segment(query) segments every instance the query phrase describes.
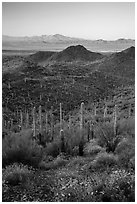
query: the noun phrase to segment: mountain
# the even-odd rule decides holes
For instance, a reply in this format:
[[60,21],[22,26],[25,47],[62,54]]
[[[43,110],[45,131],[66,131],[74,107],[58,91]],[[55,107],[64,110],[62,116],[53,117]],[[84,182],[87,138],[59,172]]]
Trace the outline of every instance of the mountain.
[[99,70],[100,70],[104,73],[113,75],[124,78],[128,78],[134,80],[135,76],[135,47],[133,46],[125,50],[118,53],[115,53],[105,59],[99,66]]
[[93,61],[103,58],[103,55],[99,53],[92,52],[86,49],[84,46],[80,45],[75,45],[77,46],[71,46],[67,48],[60,52],[56,53],[49,58],[49,61],[62,62],[71,62],[75,61],[73,62],[80,61]]
[[48,51],[60,51],[67,48],[69,46],[80,44],[81,44],[87,48],[88,49],[95,52],[108,51],[119,51],[123,50],[127,48],[135,45],[135,40],[129,39],[120,39],[113,41],[109,41],[101,39],[97,40],[89,40],[78,38],[68,37],[63,35],[57,34],[53,35],[46,35],[27,37],[28,36],[22,37],[13,37],[5,35],[2,36],[2,49],[5,50],[34,50],[39,51],[37,50]]
[[101,55],[103,54],[92,52],[86,49],[84,46],[80,45],[75,45],[77,46],[70,46],[62,51],[60,52],[54,52],[42,51],[36,52],[36,53],[29,56],[28,59],[32,60],[34,62],[38,63],[42,65],[46,65],[50,63],[50,64],[57,63],[72,62],[76,63],[77,62],[92,62],[96,60],[101,59],[105,56]]

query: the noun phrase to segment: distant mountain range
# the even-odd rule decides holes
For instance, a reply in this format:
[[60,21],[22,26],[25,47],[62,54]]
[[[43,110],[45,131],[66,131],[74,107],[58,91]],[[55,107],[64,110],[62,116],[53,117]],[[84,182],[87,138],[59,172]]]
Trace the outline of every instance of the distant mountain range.
[[5,50],[36,50],[55,51],[60,51],[68,47],[69,46],[76,45],[80,44],[84,46],[88,49],[95,52],[99,51],[100,52],[102,51],[107,52],[107,51],[111,52],[116,51],[120,51],[132,46],[135,46],[135,40],[129,39],[121,39],[123,38],[113,41],[109,41],[101,39],[97,40],[89,40],[78,38],[68,37],[63,35],[57,34],[53,35],[46,35],[38,36],[26,37],[28,36],[22,37],[13,37],[5,35],[2,36],[2,49]]

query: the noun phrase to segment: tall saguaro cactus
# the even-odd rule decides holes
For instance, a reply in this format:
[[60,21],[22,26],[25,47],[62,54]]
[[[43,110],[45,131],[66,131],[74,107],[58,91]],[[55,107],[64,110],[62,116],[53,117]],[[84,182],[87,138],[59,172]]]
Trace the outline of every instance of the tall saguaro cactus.
[[104,119],[107,115],[107,104],[104,109]]
[[8,85],[9,91],[11,89],[11,85],[9,81]]
[[69,129],[71,132],[72,122],[71,115],[69,115]]
[[53,107],[51,107],[51,141],[53,141],[54,128],[53,115]]
[[88,121],[87,126],[87,139],[89,143],[90,140],[90,121]]
[[36,110],[35,106],[34,105],[32,113],[33,119],[33,135],[34,139],[36,136],[36,117],[35,119],[36,113],[35,114]]
[[83,115],[84,107],[84,103],[82,101],[81,105],[80,116],[80,130],[82,131],[83,130],[84,122],[84,113]]
[[96,104],[95,103],[94,110],[94,116],[98,115],[97,114]]
[[62,105],[60,102],[60,132],[61,146],[61,152],[65,152],[65,140],[64,136],[63,125],[62,112]]
[[128,117],[131,117],[131,105],[130,103],[128,113]]
[[27,110],[26,112],[26,128],[30,127],[29,126],[29,114]]
[[114,110],[114,114],[113,112],[114,116],[114,134],[116,137],[117,131],[116,133],[117,121],[117,105],[115,105]]
[[83,155],[84,151],[83,153],[84,143],[84,137],[83,133],[84,121],[84,113],[83,115],[84,109],[84,104],[82,101],[81,105],[80,114],[80,136],[79,151],[79,155],[82,156],[83,156]]
[[42,133],[42,109],[40,104],[39,109],[39,132]]
[[48,132],[48,113],[46,112],[45,118],[46,116],[45,120],[47,121],[45,121],[46,125],[45,123],[46,133]]
[[20,126],[22,130],[23,124],[23,114],[21,109],[20,112]]
[[63,127],[62,126],[62,104],[60,102],[60,129],[61,131]]

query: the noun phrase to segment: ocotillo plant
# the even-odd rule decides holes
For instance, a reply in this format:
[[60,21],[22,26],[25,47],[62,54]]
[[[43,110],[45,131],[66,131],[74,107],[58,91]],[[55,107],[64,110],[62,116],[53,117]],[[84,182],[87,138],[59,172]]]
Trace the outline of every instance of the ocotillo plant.
[[114,134],[116,137],[117,131],[116,133],[117,121],[117,105],[115,105],[114,110],[114,114],[113,112],[114,116]]
[[41,104],[39,107],[39,132],[42,133],[42,115]]
[[36,120],[35,116],[36,114],[35,113],[36,109],[34,105],[32,113],[33,119],[33,136],[35,139],[36,135]]

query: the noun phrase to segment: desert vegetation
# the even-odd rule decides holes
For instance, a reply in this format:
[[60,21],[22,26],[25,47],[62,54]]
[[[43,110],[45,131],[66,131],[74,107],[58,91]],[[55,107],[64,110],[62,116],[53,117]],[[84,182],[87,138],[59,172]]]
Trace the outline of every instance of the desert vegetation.
[[[46,63],[45,67],[39,65],[30,58],[25,57],[23,63],[21,57],[5,57],[3,63],[3,114],[2,145],[2,191],[3,201],[7,202],[12,201],[31,201],[36,202],[40,201],[67,202],[135,202],[135,106],[134,83],[133,72],[127,79],[123,76],[111,75],[110,70],[107,76],[99,68],[103,62],[101,57],[101,61],[96,61],[94,64],[89,62],[63,62]],[[50,57],[56,61],[58,56],[56,53]],[[37,60],[38,61],[41,53],[38,53]],[[65,57],[69,54],[66,49]],[[61,60],[63,56],[63,52],[61,52]],[[42,62],[45,55],[42,54]],[[9,69],[5,69],[9,63]],[[16,64],[15,69],[11,68]],[[106,64],[106,57],[104,59]]]

